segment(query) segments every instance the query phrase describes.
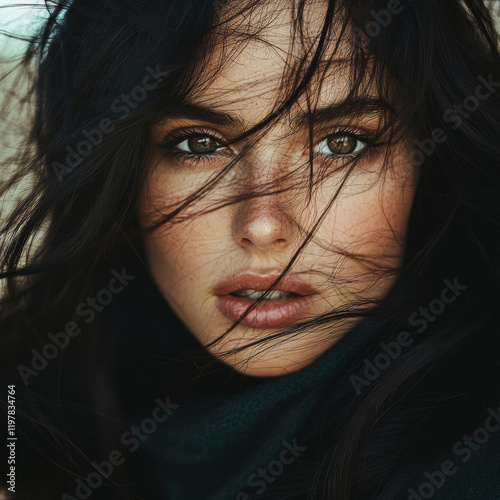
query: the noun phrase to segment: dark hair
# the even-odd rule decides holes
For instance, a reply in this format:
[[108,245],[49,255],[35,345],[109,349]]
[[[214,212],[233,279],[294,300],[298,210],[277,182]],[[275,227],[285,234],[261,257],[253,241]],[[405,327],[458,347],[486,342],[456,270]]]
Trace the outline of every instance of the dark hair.
[[[500,285],[499,261],[500,181],[498,135],[500,131],[500,63],[498,36],[490,11],[482,0],[432,0],[391,2],[376,0],[329,0],[322,29],[311,43],[302,38],[306,54],[284,80],[284,96],[265,120],[237,139],[254,138],[289,109],[322,72],[320,62],[338,32],[351,41],[351,91],[343,103],[347,111],[357,97],[366,95],[366,77],[392,109],[379,108],[384,118],[371,148],[387,148],[401,140],[417,138],[411,158],[418,171],[418,185],[410,220],[403,265],[397,269],[382,269],[360,254],[344,256],[363,260],[372,276],[396,273],[400,282],[409,284],[403,299],[396,304],[370,301],[363,297],[325,315],[278,332],[262,343],[321,324],[332,335],[338,320],[358,316],[381,317],[387,324],[354,361],[353,371],[343,374],[340,389],[329,395],[304,437],[308,449],[299,473],[269,486],[262,498],[355,498],[392,499],[431,458],[450,449],[453,443],[483,420],[486,409],[500,400],[500,371],[497,314]],[[21,155],[16,158],[16,173],[4,183],[3,195],[27,178],[32,185],[2,226],[2,274],[6,285],[2,316],[2,355],[7,379],[17,376],[18,364],[29,357],[29,351],[64,319],[74,318],[75,305],[97,288],[126,252],[144,262],[137,212],[138,197],[144,185],[151,156],[150,132],[152,124],[174,112],[177,105],[193,95],[201,95],[215,75],[204,63],[217,46],[229,51],[223,40],[234,35],[248,40],[259,36],[258,30],[248,33],[240,15],[263,3],[256,0],[247,2],[91,0],[51,1],[50,18],[30,44],[20,65],[33,80],[27,100],[34,105],[31,131]],[[414,343],[353,400],[349,374],[361,372],[364,357],[376,356],[380,343],[393,341],[407,326],[412,313],[440,296],[444,279],[466,285],[468,290],[422,330],[412,333]],[[46,413],[52,402],[27,389],[23,393],[25,413],[35,429],[53,443],[56,461],[75,454],[71,447],[84,439]],[[121,402],[106,396],[104,362],[95,362],[98,343],[104,343],[97,320],[84,340],[76,338],[66,359],[76,359],[100,381],[99,389],[80,381],[95,409],[118,407]],[[215,185],[215,180],[179,206],[167,207],[155,226],[183,221],[183,212]],[[120,107],[121,97],[140,85],[147,73],[157,81],[130,106]],[[306,0],[296,1],[296,34],[300,37]],[[399,7],[388,22],[372,23],[390,5]],[[356,164],[354,160],[340,167],[347,177]],[[97,426],[103,446],[109,446],[105,431]],[[246,193],[244,197],[270,194],[266,185],[260,193]],[[315,232],[313,227],[305,238],[299,252]],[[319,182],[311,172],[310,190]],[[217,181],[231,169],[233,161],[219,175]],[[489,92],[478,96],[478,85]],[[91,147],[81,146],[84,137]],[[223,203],[236,203],[242,196]]]

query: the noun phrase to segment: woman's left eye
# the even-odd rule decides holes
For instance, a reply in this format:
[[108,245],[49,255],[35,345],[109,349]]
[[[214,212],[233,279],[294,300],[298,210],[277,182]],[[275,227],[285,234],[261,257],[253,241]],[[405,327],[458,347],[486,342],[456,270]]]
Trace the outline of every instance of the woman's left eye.
[[350,155],[359,152],[366,146],[366,142],[360,140],[358,135],[352,133],[338,132],[327,137],[317,145],[314,151],[325,154],[343,156]]

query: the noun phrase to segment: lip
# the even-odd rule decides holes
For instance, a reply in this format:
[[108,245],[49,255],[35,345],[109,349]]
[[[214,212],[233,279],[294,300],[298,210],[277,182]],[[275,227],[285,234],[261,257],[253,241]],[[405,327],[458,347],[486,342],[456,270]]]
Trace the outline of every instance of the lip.
[[[293,293],[298,295],[283,299],[266,299],[262,301],[240,321],[240,324],[255,328],[281,328],[300,320],[311,304],[319,294],[314,288],[293,276],[287,275],[274,286],[273,290]],[[224,315],[235,323],[256,300],[229,295],[237,291],[248,289],[263,291],[267,290],[279,277],[281,273],[277,272],[260,273],[254,272],[245,272],[234,276],[218,284],[214,290],[219,308]]]

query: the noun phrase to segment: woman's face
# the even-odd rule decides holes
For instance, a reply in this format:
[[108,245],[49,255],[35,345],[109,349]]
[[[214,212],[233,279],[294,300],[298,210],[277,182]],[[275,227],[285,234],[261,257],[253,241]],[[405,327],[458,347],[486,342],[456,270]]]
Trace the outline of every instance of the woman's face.
[[[332,108],[344,98],[348,90],[348,69],[340,49],[320,88],[315,82],[311,89],[317,92],[316,113],[313,122],[313,187],[310,191],[308,123],[300,118],[307,109],[305,95],[265,131],[258,142],[202,197],[180,214],[187,218],[145,234],[145,247],[151,273],[165,299],[200,343],[206,345],[221,336],[283,270],[320,216],[324,214],[314,235],[276,290],[209,351],[216,356],[260,339],[295,321],[305,320],[343,306],[361,295],[370,299],[384,298],[394,281],[394,276],[379,277],[377,266],[397,267],[401,260],[406,228],[414,194],[415,176],[408,159],[408,148],[403,144],[394,144],[386,157],[384,148],[372,148],[370,155],[360,161],[345,181],[346,159],[360,153],[379,124],[379,116],[368,109],[355,117],[336,114]],[[260,121],[271,112],[280,92],[280,83],[289,56],[294,57],[290,11],[282,7],[271,17],[265,11],[267,27],[260,34],[260,40],[241,42],[238,53],[233,53],[210,86],[189,104],[153,127],[153,145],[166,144],[168,149],[157,150],[140,203],[140,221],[144,228],[154,223],[164,208],[180,203],[220,173],[250,139],[224,147],[224,143]],[[352,320],[337,323],[334,331],[318,327],[231,354],[222,360],[240,372],[257,376],[275,376],[298,370],[315,360],[355,324]],[[323,13],[316,9],[305,13],[308,27],[319,32]],[[269,194],[222,206],[234,196],[249,194],[265,187]],[[213,64],[220,64],[220,54],[213,54]],[[252,23],[265,23],[256,16]],[[331,203],[340,186],[340,195]]]

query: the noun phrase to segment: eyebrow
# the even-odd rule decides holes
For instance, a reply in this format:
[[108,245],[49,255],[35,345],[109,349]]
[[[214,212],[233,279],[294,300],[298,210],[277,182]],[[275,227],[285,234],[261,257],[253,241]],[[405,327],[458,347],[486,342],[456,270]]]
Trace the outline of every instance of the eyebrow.
[[[342,117],[353,117],[368,114],[383,110],[392,114],[396,113],[394,109],[386,100],[374,97],[364,97],[346,100],[313,110],[310,112],[302,111],[294,115],[290,121],[290,125],[293,130],[303,128],[307,125],[310,118],[312,118],[313,122],[321,124]],[[165,119],[176,118],[181,118],[197,120],[206,122],[220,126],[240,128],[244,128],[245,124],[242,119],[225,112],[218,111],[202,105],[191,102],[186,102],[182,104],[167,110],[165,114]]]
[[345,100],[338,103],[334,103],[324,107],[315,109],[309,112],[301,112],[291,118],[291,128],[296,129],[306,127],[310,119],[316,124],[320,124],[327,123],[333,119],[349,117],[347,118],[358,117],[367,114],[373,114],[379,111],[386,111],[391,114],[395,114],[394,108],[386,100],[374,97],[364,97]]
[[166,111],[164,119],[179,118],[191,119],[208,122],[215,125],[233,127],[243,127],[244,123],[241,119],[235,117],[228,113],[214,110],[202,105],[190,102],[187,102],[172,108],[169,107]]

